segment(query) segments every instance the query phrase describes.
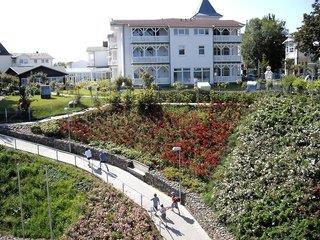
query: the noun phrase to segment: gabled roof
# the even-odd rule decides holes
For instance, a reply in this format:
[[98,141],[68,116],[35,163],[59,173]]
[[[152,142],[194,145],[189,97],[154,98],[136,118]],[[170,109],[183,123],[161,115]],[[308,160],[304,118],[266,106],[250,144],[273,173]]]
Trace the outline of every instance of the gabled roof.
[[29,57],[31,59],[38,59],[40,58],[53,59],[53,57],[47,53],[13,53],[12,56],[12,58],[16,58],[20,56],[25,55]]
[[53,70],[64,74],[67,75],[67,73],[63,67],[51,67],[40,65],[41,66],[29,67],[10,67],[8,71],[11,69],[14,72],[18,75],[20,75],[27,72],[40,68],[45,68]]
[[195,15],[194,17],[214,17],[221,18],[222,16],[222,15],[216,12],[216,11],[213,7],[209,1],[210,0],[202,0],[202,2],[198,11]]
[[2,44],[0,42],[0,55],[10,55],[10,54]]
[[233,20],[221,20],[214,18],[202,18],[182,19],[170,18],[168,19],[143,20],[114,20],[109,24],[114,25],[125,25],[131,27],[167,27],[171,28],[178,27],[176,28],[183,27],[189,28],[198,27],[205,27],[209,28],[214,27],[237,27],[241,28],[245,25],[241,23]]

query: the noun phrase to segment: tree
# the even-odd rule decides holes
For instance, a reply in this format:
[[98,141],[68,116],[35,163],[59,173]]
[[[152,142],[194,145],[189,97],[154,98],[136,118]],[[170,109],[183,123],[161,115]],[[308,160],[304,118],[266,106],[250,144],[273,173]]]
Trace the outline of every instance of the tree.
[[0,93],[3,89],[7,88],[10,93],[12,91],[9,89],[14,89],[14,88],[19,86],[19,79],[16,77],[9,75],[5,73],[0,73]]
[[30,83],[33,84],[39,83],[42,84],[49,84],[49,80],[46,74],[42,72],[38,72],[38,73],[33,74],[28,77],[30,78],[28,78]]
[[150,74],[147,72],[143,72],[140,77],[144,83],[145,88],[150,89],[152,86],[153,81],[154,83],[154,77]]
[[281,20],[276,19],[274,15],[269,15],[261,19],[257,18],[251,19],[248,23],[246,27],[245,32],[243,37],[242,48],[241,52],[245,62],[248,67],[254,67],[258,69],[261,63],[268,63],[274,69],[278,69],[282,67],[284,56],[285,58],[285,47],[283,44],[286,38],[287,31],[285,28],[285,22]]
[[313,7],[313,11],[309,14],[304,14],[303,24],[294,35],[295,39],[295,40],[298,44],[298,49],[302,52],[308,54],[310,54],[313,60],[315,61],[319,59],[320,57],[320,48],[319,46],[315,46],[313,43],[317,41],[320,41],[320,4],[319,0],[315,0],[315,3],[311,6]]

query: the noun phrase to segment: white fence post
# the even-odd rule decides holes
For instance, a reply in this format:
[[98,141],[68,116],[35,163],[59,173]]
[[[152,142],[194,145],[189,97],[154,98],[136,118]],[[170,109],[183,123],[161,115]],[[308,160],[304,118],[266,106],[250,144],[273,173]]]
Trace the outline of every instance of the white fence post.
[[77,164],[76,155],[74,155],[75,166],[77,166]]
[[143,196],[140,192],[140,196],[141,208],[143,205]]
[[39,145],[37,143],[37,152],[39,156],[40,154],[39,149]]
[[58,151],[56,149],[56,160],[58,160]]
[[124,194],[124,183],[122,183],[122,190]]
[[17,141],[18,140],[14,139],[14,148],[17,149]]

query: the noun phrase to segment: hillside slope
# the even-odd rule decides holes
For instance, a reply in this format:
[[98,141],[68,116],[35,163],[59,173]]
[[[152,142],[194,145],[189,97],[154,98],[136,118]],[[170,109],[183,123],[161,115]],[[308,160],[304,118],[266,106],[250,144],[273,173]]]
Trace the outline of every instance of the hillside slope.
[[320,239],[320,96],[297,96],[291,95],[266,98],[255,105],[255,109],[240,125],[234,138],[233,149],[227,157],[223,165],[215,172],[212,182],[211,202],[220,219],[227,224],[239,239]]

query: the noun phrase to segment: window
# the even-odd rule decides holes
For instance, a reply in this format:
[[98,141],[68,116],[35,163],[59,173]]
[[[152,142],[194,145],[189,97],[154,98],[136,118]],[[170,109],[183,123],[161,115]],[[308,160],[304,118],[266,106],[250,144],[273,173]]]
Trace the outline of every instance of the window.
[[148,47],[145,52],[145,55],[150,57],[155,56],[155,49],[151,47]]
[[209,29],[207,28],[195,28],[194,31],[194,35],[209,35]]
[[230,76],[230,68],[226,66],[222,69],[223,76]]
[[180,28],[178,29],[174,29],[174,35],[180,35],[178,36],[182,35],[180,36],[189,35],[189,29],[185,28]]
[[213,31],[213,35],[220,35],[221,34],[219,30],[218,29],[214,29]]
[[143,32],[142,29],[135,29],[132,31],[132,35],[135,36],[143,36]]
[[41,61],[43,64],[45,62],[43,58]]
[[37,59],[34,59],[34,63],[36,64],[37,63]]
[[215,67],[214,70],[214,75],[217,76],[221,76],[221,69],[219,67]]
[[214,55],[221,55],[221,51],[220,48],[216,47],[214,47]]
[[19,62],[21,64],[23,64],[23,59],[20,59]]
[[230,35],[230,33],[228,29],[224,29],[222,32],[222,35]]
[[191,79],[191,73],[190,68],[175,68],[174,71],[174,82],[189,83],[190,83]]
[[205,54],[205,50],[204,46],[199,46],[198,52],[199,50],[199,55],[204,55]]
[[50,60],[46,59],[46,63],[49,63],[49,61]]
[[230,55],[230,49],[228,47],[224,47],[226,48],[223,48],[222,55]]
[[210,80],[210,68],[195,68],[194,71],[194,79],[198,81],[199,82],[209,82]]
[[185,55],[185,46],[179,46],[179,55]]
[[23,62],[24,64],[28,64],[28,59],[24,59]]

